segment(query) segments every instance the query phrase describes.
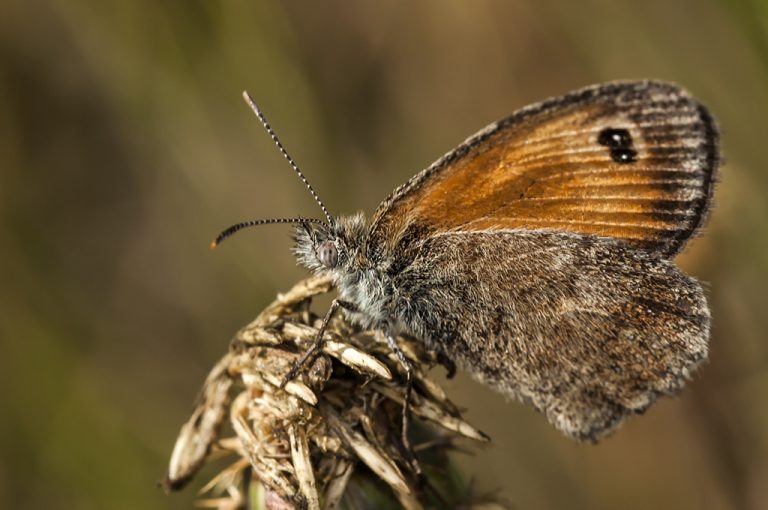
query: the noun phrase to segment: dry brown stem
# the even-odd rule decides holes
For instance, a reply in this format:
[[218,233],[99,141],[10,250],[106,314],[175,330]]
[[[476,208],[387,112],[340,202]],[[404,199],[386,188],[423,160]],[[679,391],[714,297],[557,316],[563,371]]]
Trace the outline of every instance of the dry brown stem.
[[[205,382],[192,416],[182,427],[174,448],[164,484],[166,491],[181,489],[207,461],[229,454],[237,458],[200,490],[208,496],[198,502],[203,507],[224,509],[243,508],[253,482],[260,484],[262,508],[336,509],[361,464],[386,483],[402,506],[411,509],[423,508],[420,488],[401,445],[399,430],[405,383],[397,360],[375,333],[356,330],[341,318],[334,318],[327,329],[323,348],[307,370],[280,390],[279,383],[317,333],[319,319],[309,308],[312,297],[332,291],[330,280],[315,277],[302,281],[269,305],[256,319],[236,334],[229,350],[213,368]],[[442,430],[441,434],[486,442],[487,437],[464,420],[439,385],[424,375],[436,362],[436,357],[423,349],[419,343],[401,337],[402,349],[415,365],[416,381],[412,412]],[[220,437],[222,426],[227,418],[234,437]]]

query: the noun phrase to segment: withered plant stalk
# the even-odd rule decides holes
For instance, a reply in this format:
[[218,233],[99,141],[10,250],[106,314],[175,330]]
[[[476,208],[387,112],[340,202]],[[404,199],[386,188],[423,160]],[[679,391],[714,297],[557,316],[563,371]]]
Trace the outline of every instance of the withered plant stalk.
[[[459,410],[449,401],[442,388],[424,374],[438,363],[436,356],[411,339],[400,337],[397,341],[416,369],[411,413],[419,419],[413,426],[414,448],[424,466],[425,476],[418,479],[403,448],[400,431],[405,379],[401,364],[377,332],[357,330],[338,315],[325,331],[323,349],[308,369],[279,390],[280,381],[314,339],[320,320],[310,309],[311,298],[332,291],[330,280],[316,277],[302,281],[278,298],[235,335],[228,352],[217,362],[207,377],[191,417],[181,428],[163,485],[167,491],[180,489],[209,461],[231,456],[234,460],[201,489],[200,507],[231,509],[250,507],[274,509],[306,508],[315,510],[339,508],[345,495],[353,506],[355,498],[365,497],[362,487],[385,483],[398,502],[407,509],[459,504],[437,478],[445,479],[449,473],[445,453],[460,435],[483,443],[489,438],[462,419]],[[460,504],[465,508],[489,508],[495,504],[469,495],[465,489]],[[442,466],[429,466],[436,456],[441,459]]]

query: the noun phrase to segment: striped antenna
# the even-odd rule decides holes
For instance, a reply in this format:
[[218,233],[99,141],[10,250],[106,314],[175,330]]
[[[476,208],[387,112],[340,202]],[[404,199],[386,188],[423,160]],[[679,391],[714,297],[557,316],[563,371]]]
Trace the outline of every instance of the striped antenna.
[[272,224],[300,223],[305,224],[309,223],[324,224],[321,220],[302,218],[278,218],[254,220],[239,223],[229,227],[223,231],[211,242],[210,247],[213,250],[224,240],[232,235],[236,232],[242,229],[255,226]]
[[243,97],[246,102],[251,108],[267,131],[279,150],[305,185],[316,202],[322,210],[330,226],[333,222],[332,217],[305,176],[283,146],[267,121],[265,117],[255,102],[248,93],[247,91],[243,91]]

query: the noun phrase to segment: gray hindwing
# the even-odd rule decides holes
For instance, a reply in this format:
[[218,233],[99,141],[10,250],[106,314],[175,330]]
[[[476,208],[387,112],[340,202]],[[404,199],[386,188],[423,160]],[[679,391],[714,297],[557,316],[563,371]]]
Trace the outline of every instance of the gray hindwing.
[[660,395],[674,394],[683,386],[691,371],[708,356],[709,311],[700,285],[667,260],[612,239],[548,231],[520,231],[514,230],[439,234],[424,241],[411,263],[394,277],[392,311],[404,327],[496,389],[534,405],[561,431],[578,439],[597,439],[614,428],[625,415],[642,412]]

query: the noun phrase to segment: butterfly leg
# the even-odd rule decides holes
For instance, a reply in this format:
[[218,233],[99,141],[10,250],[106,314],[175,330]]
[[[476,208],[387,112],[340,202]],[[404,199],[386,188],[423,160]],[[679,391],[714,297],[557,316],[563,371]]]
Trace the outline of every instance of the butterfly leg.
[[451,379],[455,376],[456,372],[456,366],[453,360],[447,356],[441,351],[437,351],[437,362],[441,365],[446,369],[446,378]]
[[287,374],[283,378],[278,388],[283,389],[286,384],[297,376],[315,357],[322,346],[324,333],[331,319],[339,307],[350,309],[355,309],[353,304],[338,299],[334,299],[324,318],[312,344],[302,355]]
[[389,347],[394,352],[405,371],[406,375],[406,383],[402,415],[402,423],[401,440],[406,454],[407,460],[417,476],[421,476],[421,468],[414,454],[408,437],[408,433],[413,381],[413,364],[408,360],[391,333],[387,331],[385,335],[386,340]]

